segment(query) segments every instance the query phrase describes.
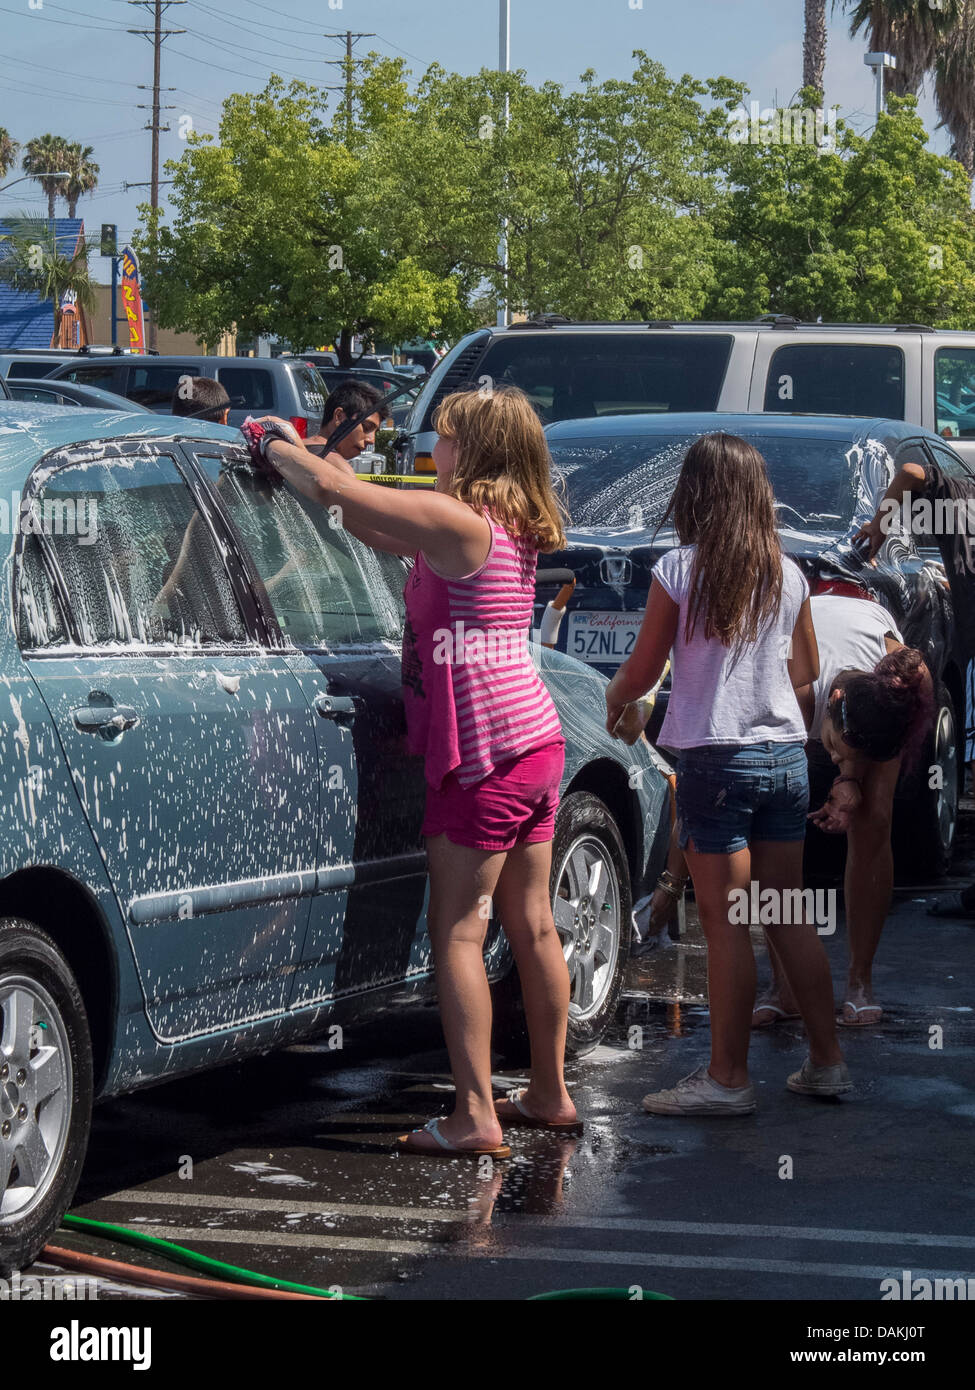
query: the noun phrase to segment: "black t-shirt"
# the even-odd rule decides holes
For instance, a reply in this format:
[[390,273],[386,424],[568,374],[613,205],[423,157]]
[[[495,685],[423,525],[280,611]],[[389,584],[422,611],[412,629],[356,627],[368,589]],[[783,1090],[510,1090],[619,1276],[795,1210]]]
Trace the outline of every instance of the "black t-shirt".
[[941,500],[961,504],[951,508],[952,523],[939,525],[935,514],[935,539],[938,546],[950,585],[955,628],[959,644],[966,659],[975,659],[975,549],[970,525],[966,524],[970,514],[975,516],[975,480],[947,477],[935,463],[925,463],[925,483],[919,495],[933,503]]

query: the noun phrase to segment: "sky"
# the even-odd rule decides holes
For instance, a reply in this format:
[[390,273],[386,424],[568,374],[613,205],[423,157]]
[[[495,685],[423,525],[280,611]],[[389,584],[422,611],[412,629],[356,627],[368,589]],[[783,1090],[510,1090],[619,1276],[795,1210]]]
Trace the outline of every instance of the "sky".
[[[216,132],[222,100],[234,92],[261,90],[271,71],[322,85],[341,81],[340,70],[325,63],[344,54],[344,43],[323,35],[351,29],[374,36],[360,40],[355,51],[404,57],[418,77],[431,61],[463,74],[498,65],[498,0],[189,0],[166,10],[163,27],[187,31],[168,39],[163,49],[162,82],[170,132],[161,136],[161,163],[182,153],[179,127]],[[22,143],[47,131],[93,146],[101,172],[98,191],[78,203],[90,237],[104,221],[117,224],[121,243],[130,238],[149,188],[122,188],[150,179],[149,113],[136,108],[151,99],[152,49],[149,40],[126,31],[151,26],[151,9],[123,0],[0,0],[0,125]],[[743,81],[763,107],[786,106],[800,86],[803,0],[540,0],[512,0],[511,65],[537,84],[550,79],[570,87],[591,66],[600,79],[630,77],[634,49],[643,49],[675,78],[686,72],[700,78],[724,75]],[[825,103],[860,130],[873,124],[874,76],[864,64],[865,40],[849,38],[846,20],[834,13],[830,21]],[[46,201],[30,182],[0,194],[0,214],[46,211]],[[945,133],[936,131],[933,103],[925,96],[921,108],[935,150],[947,151]],[[95,279],[108,280],[111,263],[95,254],[91,260]]]

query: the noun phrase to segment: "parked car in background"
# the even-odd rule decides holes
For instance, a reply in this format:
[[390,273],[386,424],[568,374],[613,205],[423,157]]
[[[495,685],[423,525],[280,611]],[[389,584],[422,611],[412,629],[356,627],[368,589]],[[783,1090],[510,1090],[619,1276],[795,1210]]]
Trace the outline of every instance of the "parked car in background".
[[[192,421],[9,403],[0,406],[0,496],[20,495],[40,517],[55,513],[79,523],[10,537],[0,616],[1,733],[5,754],[0,770],[0,1274],[29,1266],[69,1206],[85,1155],[92,1102],[320,1034],[332,1024],[433,1000],[434,976],[426,918],[426,859],[421,830],[425,792],[422,761],[405,753],[400,664],[405,564],[361,545],[318,507],[256,476],[237,432]],[[567,748],[550,887],[571,983],[569,1044],[578,1051],[594,1045],[614,1015],[629,949],[632,900],[662,867],[669,834],[669,789],[647,744],[626,747],[605,733],[602,677],[563,653],[538,651],[540,670],[560,712]],[[500,1043],[513,1002],[510,954],[496,920],[484,945],[488,974],[499,990]]]
[[197,356],[138,355],[73,361],[54,368],[48,379],[71,381],[113,392],[162,415],[170,412],[173,395],[184,376],[204,376],[218,380],[231,397],[230,424],[237,426],[249,415],[273,414],[289,419],[302,437],[319,432],[324,404],[323,386],[316,370],[300,359]]
[[959,454],[975,467],[975,430],[957,420],[958,405],[975,392],[975,332],[939,331],[920,325],[805,324],[789,316],[770,316],[754,322],[588,323],[547,315],[505,328],[487,327],[466,336],[435,366],[404,428],[407,436],[399,445],[399,471],[432,471],[433,414],[444,394],[485,384],[514,384],[527,392],[544,423],[603,415],[713,411],[830,414],[903,420],[955,438]]
[[130,350],[117,345],[87,344],[77,349],[9,349],[0,355],[0,376],[7,375],[18,378],[33,378],[46,375],[56,366],[77,360],[131,355]]
[[[700,435],[720,430],[748,439],[765,458],[776,499],[783,548],[802,568],[813,592],[873,599],[887,609],[908,644],[921,649],[938,686],[936,720],[930,746],[922,756],[924,778],[915,778],[908,791],[914,864],[933,874],[944,871],[950,857],[956,824],[960,772],[963,768],[964,656],[955,646],[950,595],[941,564],[919,550],[910,534],[891,533],[873,565],[863,565],[849,545],[858,527],[873,515],[895,471],[906,462],[936,461],[947,475],[970,476],[968,468],[942,438],[901,421],[776,415],[685,413],[669,415],[627,415],[559,422],[545,430],[556,473],[564,480],[570,519],[567,550],[544,557],[538,572],[536,622],[563,585],[559,571],[571,571],[577,581],[559,630],[558,647],[590,663],[609,677],[630,653],[639,630],[656,560],[680,541],[662,522],[688,446]],[[658,733],[669,694],[663,689],[648,730],[652,738]],[[942,787],[930,787],[929,767],[940,767]]]
[[15,379],[9,385],[8,394],[11,399],[24,402],[119,411],[130,414],[137,413],[150,413],[147,408],[125,398],[98,388],[68,381],[49,382],[42,380],[22,381]]

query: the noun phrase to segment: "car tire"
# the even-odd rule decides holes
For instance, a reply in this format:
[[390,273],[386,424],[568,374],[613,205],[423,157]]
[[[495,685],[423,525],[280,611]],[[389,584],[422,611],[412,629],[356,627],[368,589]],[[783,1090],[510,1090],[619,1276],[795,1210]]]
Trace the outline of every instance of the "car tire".
[[[613,816],[603,802],[589,792],[575,792],[565,797],[559,808],[553,840],[551,890],[555,920],[570,974],[571,988],[566,1050],[569,1055],[582,1055],[596,1046],[615,1017],[630,951],[632,926],[631,886],[625,846]],[[531,1060],[517,968],[513,967],[495,987],[495,1046],[506,1060],[521,1065]],[[590,885],[601,897],[598,905],[591,903]]]
[[36,925],[22,919],[0,918],[0,1276],[30,1265],[55,1231],[72,1200],[81,1172],[89,1138],[93,1092],[93,1065],[89,1029],[83,1000],[70,968],[54,941]]
[[[896,808],[897,822],[895,832],[895,857],[898,864],[911,866],[911,877],[920,882],[941,878],[950,867],[958,816],[959,784],[958,725],[953,698],[945,686],[939,685],[936,691],[934,724],[922,748],[916,768],[910,773],[905,800]],[[934,768],[940,769],[940,777],[932,778]],[[941,786],[930,786],[932,780],[941,782]]]

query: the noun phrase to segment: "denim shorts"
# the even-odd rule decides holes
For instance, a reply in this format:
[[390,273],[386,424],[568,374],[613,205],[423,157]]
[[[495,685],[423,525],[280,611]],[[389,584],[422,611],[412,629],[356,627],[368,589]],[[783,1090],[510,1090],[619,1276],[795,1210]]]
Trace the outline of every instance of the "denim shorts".
[[804,840],[809,802],[809,779],[806,755],[802,743],[765,742],[751,745],[713,745],[681,750],[676,768],[676,801],[680,848],[686,849],[690,840],[698,853],[734,853],[757,841],[795,842]]

